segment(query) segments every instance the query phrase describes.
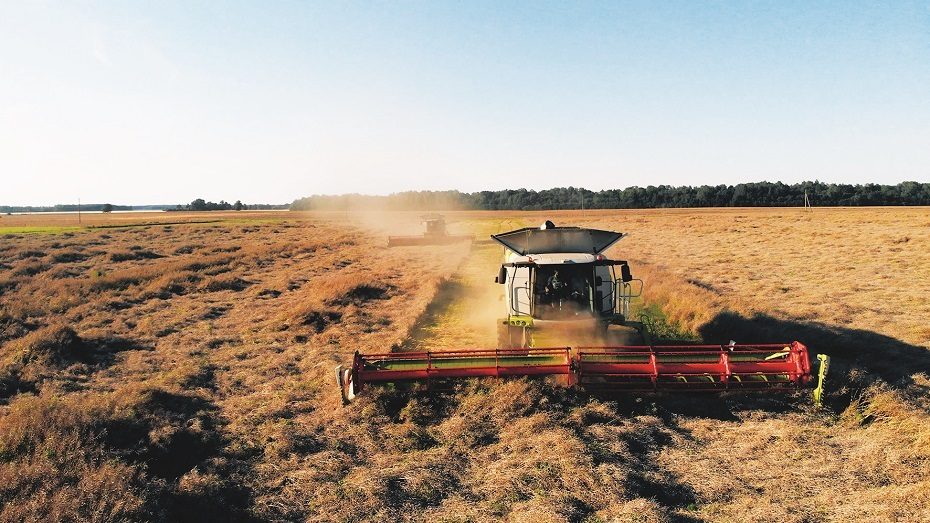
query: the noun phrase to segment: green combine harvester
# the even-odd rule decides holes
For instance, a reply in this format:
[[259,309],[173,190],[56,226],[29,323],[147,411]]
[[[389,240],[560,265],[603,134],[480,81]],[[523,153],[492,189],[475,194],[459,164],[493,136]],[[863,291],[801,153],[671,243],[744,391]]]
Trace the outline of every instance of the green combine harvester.
[[[397,352],[364,355],[356,352],[350,368],[336,367],[336,376],[344,402],[349,403],[368,384],[431,381],[479,377],[551,376],[565,386],[582,386],[588,389],[651,392],[672,391],[786,390],[806,386],[816,381],[815,402],[820,403],[828,364],[827,356],[818,355],[819,371],[814,381],[807,347],[798,341],[773,344],[681,345],[652,345],[643,323],[629,320],[631,299],[641,294],[644,282],[633,277],[628,262],[609,259],[602,253],[624,237],[623,233],[576,227],[557,227],[548,220],[542,227],[519,229],[490,237],[505,248],[505,259],[494,281],[505,286],[507,315],[499,321],[499,347],[422,352]],[[592,340],[596,343],[579,346],[551,346],[549,340],[560,338]],[[612,344],[612,340],[636,340],[635,344]]]

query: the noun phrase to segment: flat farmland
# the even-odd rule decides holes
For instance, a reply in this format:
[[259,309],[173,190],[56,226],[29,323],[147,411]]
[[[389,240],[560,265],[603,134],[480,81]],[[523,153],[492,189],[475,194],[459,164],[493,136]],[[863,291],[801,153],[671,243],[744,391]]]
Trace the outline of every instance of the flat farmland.
[[[0,217],[0,520],[327,521],[914,521],[930,519],[930,301],[930,210],[924,208],[446,212],[452,231],[476,234],[475,244],[386,248],[386,235],[417,233],[419,213],[228,212],[83,215],[20,215]],[[495,344],[494,318],[503,314],[499,289],[492,281],[502,253],[486,236],[544,221],[629,232],[608,254],[629,261],[646,286],[645,304],[675,331],[712,342],[801,341],[833,358],[825,409],[816,409],[803,391],[786,395],[596,396],[535,381],[469,381],[435,393],[389,387],[371,388],[353,404],[342,407],[331,369],[359,352],[487,346]]]

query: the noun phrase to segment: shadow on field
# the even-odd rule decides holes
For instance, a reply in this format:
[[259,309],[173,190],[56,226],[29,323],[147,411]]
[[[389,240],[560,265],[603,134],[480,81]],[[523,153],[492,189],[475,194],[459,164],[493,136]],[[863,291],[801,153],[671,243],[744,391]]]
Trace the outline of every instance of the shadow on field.
[[[703,521],[690,516],[685,512],[699,502],[698,495],[690,485],[680,481],[678,477],[659,463],[656,457],[666,448],[674,445],[676,437],[688,440],[693,440],[690,431],[679,425],[677,417],[692,412],[701,412],[706,416],[709,404],[719,419],[737,419],[727,407],[716,405],[723,403],[706,395],[688,405],[684,395],[665,396],[661,395],[634,396],[627,394],[610,398],[600,397],[615,407],[612,415],[601,418],[586,416],[582,418],[582,424],[587,427],[601,423],[626,425],[629,429],[620,433],[619,438],[625,445],[627,453],[601,453],[596,450],[604,444],[597,435],[583,430],[578,434],[588,449],[594,465],[611,464],[625,471],[624,486],[630,498],[652,499],[662,508],[671,523],[689,523]],[[585,405],[590,399],[583,394],[576,394],[572,402],[576,406]],[[652,417],[660,419],[656,424],[647,422]]]
[[90,363],[95,364],[101,367],[107,367],[115,363],[117,354],[121,352],[133,350],[152,350],[152,347],[144,344],[137,340],[128,337],[112,336],[104,336],[106,337],[86,338],[81,340],[84,350],[80,360],[86,363]]
[[[165,481],[167,486],[157,503],[167,520],[181,522],[253,521],[248,509],[251,499],[251,491],[240,481],[231,481],[229,477],[245,464],[237,456],[223,452],[228,442],[223,434],[217,407],[211,401],[195,396],[152,390],[136,408],[144,415],[135,421],[142,441],[149,440],[142,447],[138,457],[145,465],[150,474]],[[202,469],[209,472],[207,476],[194,476],[194,480],[186,482],[182,478],[190,472]],[[247,477],[253,472],[247,466],[238,473]],[[120,433],[132,434],[132,424]],[[152,433],[160,435],[153,440]]]
[[149,510],[156,519],[180,522],[246,522],[254,520],[248,509],[253,495],[241,479],[254,473],[241,457],[224,451],[229,442],[224,435],[218,409],[214,403],[197,395],[180,394],[153,387],[141,393],[137,401],[132,403],[131,415],[99,420],[97,427],[101,443],[131,463],[139,465],[147,473],[144,477],[153,486]]
[[[873,378],[878,378],[896,387],[908,387],[914,385],[912,374],[930,369],[930,352],[927,348],[906,343],[891,337],[867,330],[837,327],[814,323],[806,323],[777,319],[761,313],[748,318],[734,313],[722,313],[699,329],[700,336],[709,343],[725,343],[731,340],[755,343],[777,343],[798,340],[809,347],[812,359],[818,352],[832,357],[831,368],[828,378],[828,392],[832,389],[862,388]],[[844,407],[849,401],[850,390],[841,390],[840,397],[834,396],[832,403],[837,407]],[[844,382],[836,383],[841,378]]]

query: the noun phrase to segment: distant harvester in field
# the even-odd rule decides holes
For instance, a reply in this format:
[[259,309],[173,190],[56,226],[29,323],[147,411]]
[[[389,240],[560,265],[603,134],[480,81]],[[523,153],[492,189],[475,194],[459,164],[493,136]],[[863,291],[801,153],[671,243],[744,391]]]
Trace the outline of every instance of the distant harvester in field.
[[418,245],[429,245],[454,243],[473,239],[473,235],[450,235],[447,231],[445,217],[439,214],[428,214],[421,217],[426,229],[424,234],[417,236],[388,236],[388,247]]

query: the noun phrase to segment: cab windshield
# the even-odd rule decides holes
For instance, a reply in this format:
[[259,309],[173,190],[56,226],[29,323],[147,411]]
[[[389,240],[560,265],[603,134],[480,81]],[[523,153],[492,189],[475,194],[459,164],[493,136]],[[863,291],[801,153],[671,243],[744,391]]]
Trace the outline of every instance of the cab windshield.
[[578,264],[576,265],[539,265],[535,267],[535,271],[533,287],[534,293],[534,316],[540,319],[576,319],[580,316],[592,316],[592,299],[593,273],[592,266],[588,264]]

